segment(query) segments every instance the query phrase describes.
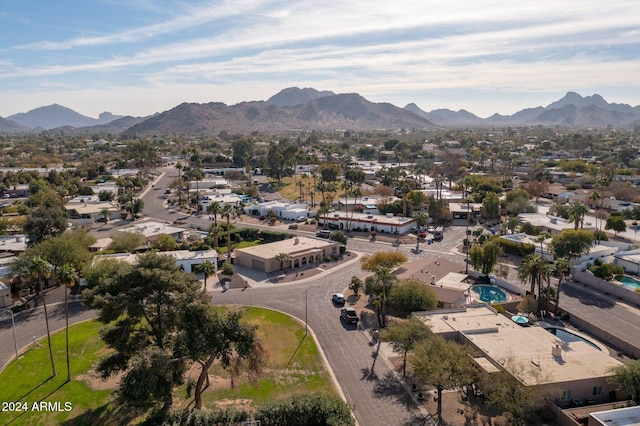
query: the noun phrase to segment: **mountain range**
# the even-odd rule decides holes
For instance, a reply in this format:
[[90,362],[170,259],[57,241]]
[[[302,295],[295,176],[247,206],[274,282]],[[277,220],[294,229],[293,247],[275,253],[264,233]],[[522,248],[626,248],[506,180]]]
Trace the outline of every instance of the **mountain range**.
[[340,129],[356,131],[405,128],[418,129],[433,128],[526,126],[535,125],[572,127],[603,127],[608,126],[629,128],[640,125],[640,106],[610,103],[597,94],[584,97],[574,92],[569,92],[562,98],[544,107],[540,106],[521,110],[512,115],[495,114],[487,118],[481,118],[465,110],[436,109],[426,113],[413,102],[401,109],[389,103],[373,103],[356,93],[340,94],[308,88],[291,87],[281,91],[265,101],[243,102],[235,105],[213,102],[203,104],[195,103],[183,103],[169,110],[146,117],[117,116],[107,112],[101,113],[98,119],[84,116],[68,108],[55,104],[0,119],[0,131],[7,133],[20,133],[37,131],[62,130],[66,132],[87,133],[109,132],[143,136],[179,134],[186,135],[217,134],[221,132],[247,134],[255,131],[269,133],[302,130],[333,130]]

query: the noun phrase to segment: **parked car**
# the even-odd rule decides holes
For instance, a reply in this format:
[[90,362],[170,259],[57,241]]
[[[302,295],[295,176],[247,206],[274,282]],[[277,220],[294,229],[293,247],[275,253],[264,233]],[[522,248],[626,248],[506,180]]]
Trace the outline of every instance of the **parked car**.
[[97,222],[102,223],[106,223],[110,220],[109,219],[105,217],[100,217],[102,218],[98,218],[94,221]]
[[435,231],[435,227],[434,226],[430,226],[427,228],[427,232],[432,233],[436,232]]
[[345,302],[345,298],[343,294],[341,293],[333,293],[332,298],[333,303],[337,305],[343,305]]
[[300,216],[296,218],[296,221],[299,222],[306,222],[307,218],[306,216]]
[[324,238],[328,239],[330,236],[332,232],[331,230],[321,230],[316,233],[316,237]]
[[359,318],[354,308],[349,307],[345,307],[341,309],[341,317],[344,322],[348,324],[356,324],[359,322]]

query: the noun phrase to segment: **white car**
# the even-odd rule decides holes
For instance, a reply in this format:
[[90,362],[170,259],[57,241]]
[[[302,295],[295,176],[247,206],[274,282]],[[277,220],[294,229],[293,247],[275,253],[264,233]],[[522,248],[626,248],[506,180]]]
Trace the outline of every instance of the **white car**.
[[434,226],[430,226],[427,228],[427,232],[432,233],[434,233],[435,229],[435,227]]
[[343,305],[345,302],[345,298],[343,294],[341,293],[334,293],[332,296],[332,300],[334,304],[339,305]]

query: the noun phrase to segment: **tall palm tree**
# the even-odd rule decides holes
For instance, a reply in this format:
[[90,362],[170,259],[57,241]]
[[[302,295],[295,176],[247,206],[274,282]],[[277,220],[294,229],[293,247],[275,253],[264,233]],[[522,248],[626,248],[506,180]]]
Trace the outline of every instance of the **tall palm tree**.
[[419,253],[420,236],[419,235],[421,229],[425,226],[426,226],[428,219],[428,214],[425,213],[420,211],[416,211],[418,212],[414,212],[413,217],[415,223],[418,228],[418,236],[416,239],[416,253]]
[[588,212],[589,210],[587,206],[581,202],[574,202],[569,208],[568,212],[569,218],[568,217],[569,222],[574,222],[575,231],[583,227],[584,217]]
[[544,241],[550,237],[550,235],[547,231],[543,231],[535,238],[535,242],[541,243],[540,244],[540,256],[544,256],[543,243]]
[[227,231],[227,259],[231,264],[231,241],[230,219],[234,211],[232,206],[226,203],[222,208],[220,214],[222,218],[226,217]]
[[67,377],[67,381],[71,381],[69,346],[69,326],[68,303],[68,293],[67,289],[73,287],[75,284],[77,276],[74,268],[71,264],[66,263],[56,271],[56,276],[57,282],[64,287],[65,321],[66,349]]
[[596,244],[598,241],[599,232],[598,223],[599,204],[598,202],[601,198],[601,194],[600,194],[596,191],[592,191],[589,195],[588,199],[595,205],[595,216],[596,238]]
[[555,269],[558,273],[559,277],[558,276],[557,292],[556,297],[554,314],[557,315],[558,313],[559,305],[560,289],[564,279],[564,273],[570,270],[570,264],[569,259],[565,258],[559,258],[555,260],[554,265]]
[[218,236],[221,230],[221,226],[219,224],[211,223],[208,229],[209,236],[210,234],[212,241],[213,239],[213,248],[216,249],[218,248],[218,244],[219,244],[218,240]]
[[214,222],[215,225],[217,225],[217,217],[221,212],[223,207],[222,206],[219,201],[213,201],[207,208],[207,213],[211,215],[212,215]]
[[206,260],[201,263],[202,264],[197,265],[196,270],[196,272],[203,274],[204,278],[204,291],[206,291],[207,285],[207,278],[212,275],[216,272],[216,267],[211,261],[207,260]]
[[530,283],[530,294],[535,297],[536,285],[538,288],[538,296],[541,291],[542,282],[545,272],[545,267],[547,263],[546,259],[542,256],[537,256],[534,254],[528,254],[523,260],[518,269],[518,278],[525,284]]
[[280,253],[278,253],[274,258],[280,262],[280,269],[282,270],[284,266],[284,262],[290,261],[291,259],[289,254],[284,252]]
[[39,292],[43,302],[48,343],[48,347],[50,356],[50,360],[52,368],[52,376],[56,376],[56,371],[53,357],[50,334],[46,298],[42,283],[50,274],[50,269],[48,263],[42,258],[38,256],[32,257],[29,267],[29,273],[37,279]]

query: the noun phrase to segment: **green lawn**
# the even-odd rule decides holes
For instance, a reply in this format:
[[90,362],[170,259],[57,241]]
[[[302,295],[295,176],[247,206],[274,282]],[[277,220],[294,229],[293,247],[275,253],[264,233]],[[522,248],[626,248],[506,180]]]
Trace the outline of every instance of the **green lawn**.
[[[30,349],[24,353],[19,362],[12,362],[0,375],[0,401],[26,402],[29,408],[26,412],[0,412],[0,424],[23,425],[43,425],[56,424],[79,425],[111,425],[139,423],[148,413],[123,409],[112,404],[112,387],[104,385],[98,390],[90,387],[103,382],[90,377],[92,367],[107,350],[99,336],[100,323],[90,321],[70,327],[70,343],[72,382],[66,382],[65,340],[64,331],[53,334],[52,339],[57,376],[52,378],[46,338],[40,341],[39,347]],[[311,392],[335,393],[335,389],[325,369],[317,347],[309,335],[305,337],[304,326],[285,315],[277,312],[258,308],[246,308],[244,319],[259,326],[258,334],[262,338],[269,353],[269,360],[263,378],[256,383],[249,383],[242,378],[237,381],[234,389],[230,389],[228,382],[228,373],[219,366],[214,366],[211,373],[219,378],[216,385],[207,390],[203,396],[204,406],[210,405],[222,399],[236,399],[251,400],[250,405],[258,405],[263,402],[296,393]],[[41,402],[59,402],[63,410],[58,412],[37,412],[32,410],[33,404]],[[185,386],[175,389],[175,407],[187,406],[190,401],[185,396]],[[64,411],[65,403],[71,403],[71,412]]]

